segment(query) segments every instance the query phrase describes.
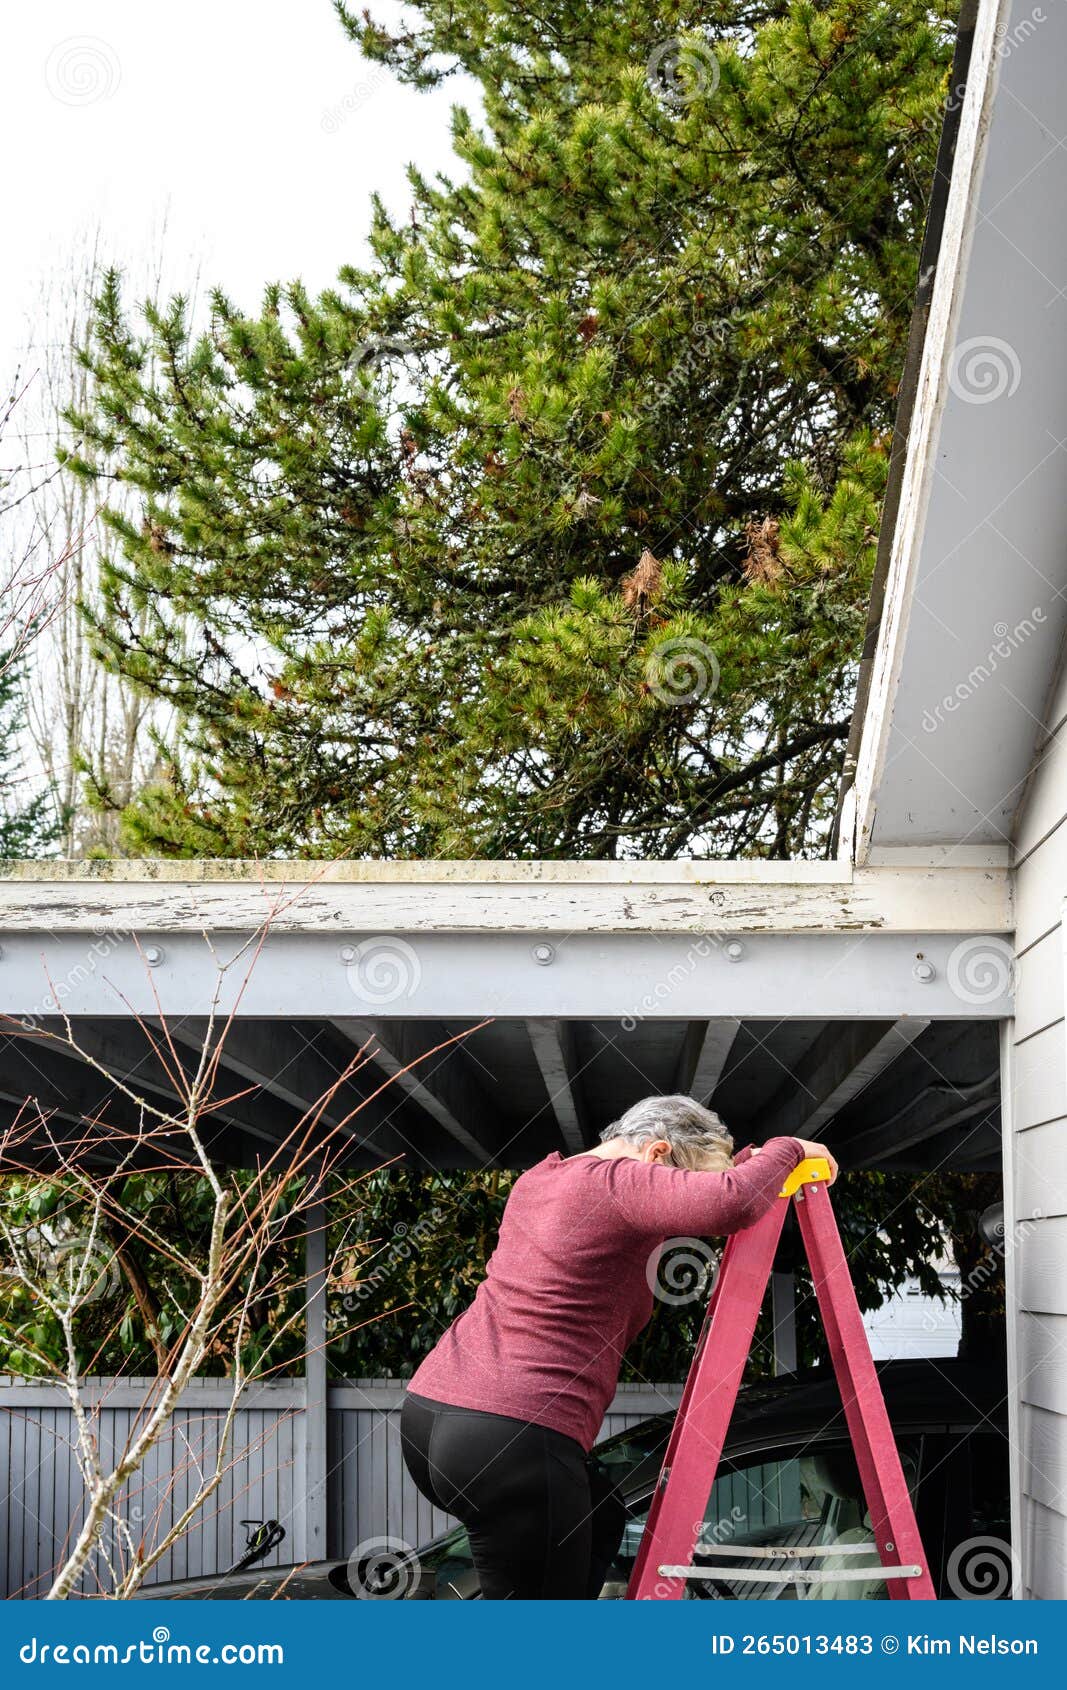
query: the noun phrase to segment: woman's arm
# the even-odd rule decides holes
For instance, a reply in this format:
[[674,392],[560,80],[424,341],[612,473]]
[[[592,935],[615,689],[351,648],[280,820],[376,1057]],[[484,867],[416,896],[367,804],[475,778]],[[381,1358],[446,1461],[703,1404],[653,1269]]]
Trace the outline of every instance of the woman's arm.
[[608,1162],[608,1191],[624,1219],[641,1235],[663,1238],[676,1234],[700,1236],[729,1234],[750,1225],[771,1207],[787,1175],[807,1154],[804,1142],[791,1137],[772,1139],[741,1166],[721,1171],[689,1171],[621,1156]]

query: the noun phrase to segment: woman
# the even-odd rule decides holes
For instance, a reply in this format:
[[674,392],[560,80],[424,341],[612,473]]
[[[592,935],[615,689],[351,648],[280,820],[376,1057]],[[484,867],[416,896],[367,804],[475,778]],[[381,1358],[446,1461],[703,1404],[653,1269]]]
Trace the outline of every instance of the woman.
[[640,1101],[604,1131],[597,1148],[564,1159],[555,1151],[517,1179],[505,1208],[497,1244],[473,1303],[448,1329],[411,1379],[400,1422],[404,1460],[420,1492],[466,1525],[483,1598],[595,1598],[619,1543],[623,1522],[621,1505],[588,1453],[614,1395],[624,1351],[650,1318],[659,1248],[668,1237],[728,1234],[752,1224],[771,1206],[787,1174],[807,1155],[832,1158],[824,1146],[793,1138],[774,1138],[741,1167],[732,1167],[732,1140],[716,1115],[684,1095]]

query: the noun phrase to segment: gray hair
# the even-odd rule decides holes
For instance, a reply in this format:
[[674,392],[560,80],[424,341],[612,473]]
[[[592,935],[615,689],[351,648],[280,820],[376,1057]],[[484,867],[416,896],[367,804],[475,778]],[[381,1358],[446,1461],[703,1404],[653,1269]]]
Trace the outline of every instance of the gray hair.
[[733,1139],[718,1115],[687,1095],[674,1094],[647,1097],[633,1105],[617,1120],[604,1129],[600,1136],[602,1143],[620,1137],[637,1146],[662,1137],[670,1143],[673,1161],[682,1168],[706,1170],[723,1170],[732,1164]]

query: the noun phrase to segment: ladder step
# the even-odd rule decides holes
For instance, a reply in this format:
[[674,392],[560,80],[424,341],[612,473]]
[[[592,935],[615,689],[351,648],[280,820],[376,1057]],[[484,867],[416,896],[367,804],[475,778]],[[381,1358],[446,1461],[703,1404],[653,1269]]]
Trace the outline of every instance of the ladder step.
[[770,1559],[783,1558],[799,1559],[835,1555],[860,1555],[877,1556],[877,1547],[874,1543],[856,1544],[797,1546],[753,1546],[733,1544],[707,1545],[698,1542],[694,1549],[694,1554],[705,1556],[739,1556]]
[[868,1581],[874,1577],[878,1579],[911,1579],[923,1576],[924,1569],[919,1565],[885,1566],[877,1562],[865,1567],[832,1571],[797,1569],[758,1569],[736,1566],[718,1567],[661,1565],[657,1570],[661,1577],[687,1580],[718,1581],[732,1580],[784,1584],[806,1584]]

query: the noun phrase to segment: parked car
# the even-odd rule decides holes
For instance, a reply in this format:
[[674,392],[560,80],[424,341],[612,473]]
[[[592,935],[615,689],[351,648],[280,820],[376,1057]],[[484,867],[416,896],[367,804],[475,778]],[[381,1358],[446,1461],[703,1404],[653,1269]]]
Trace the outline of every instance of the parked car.
[[[745,1566],[745,1547],[874,1542],[833,1373],[821,1369],[747,1386],[739,1395],[722,1461],[704,1510],[702,1538],[736,1549],[736,1563]],[[974,1539],[986,1540],[983,1576],[989,1579],[989,1541],[1002,1545],[1003,1576],[982,1594],[1008,1594],[1010,1564],[1008,1455],[1005,1392],[995,1373],[953,1359],[883,1362],[878,1370],[936,1587],[941,1597],[963,1596],[960,1553]],[[156,1599],[476,1599],[479,1592],[465,1530],[456,1526],[412,1553],[260,1569],[249,1567],[220,1576],[145,1586],[139,1595]],[[666,1414],[650,1418],[598,1445],[595,1454],[614,1474],[628,1514],[622,1542],[601,1597],[622,1597],[637,1551],[674,1416]],[[877,1599],[887,1596],[872,1553],[872,1578],[860,1583],[774,1586],[737,1577],[692,1583],[687,1589],[692,1599]],[[855,1555],[841,1556],[839,1564],[856,1566]],[[823,1557],[819,1564],[830,1571],[836,1560]]]

